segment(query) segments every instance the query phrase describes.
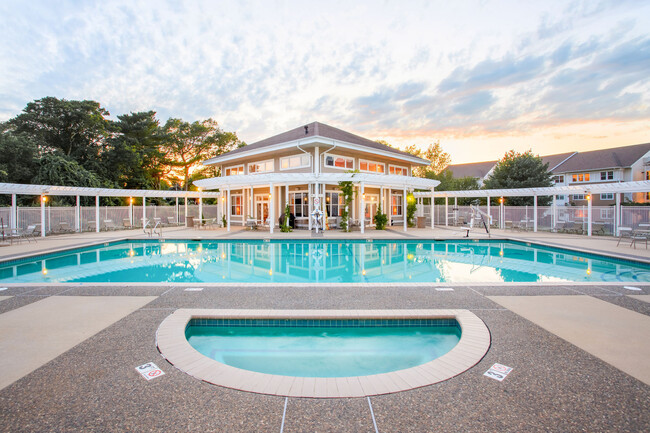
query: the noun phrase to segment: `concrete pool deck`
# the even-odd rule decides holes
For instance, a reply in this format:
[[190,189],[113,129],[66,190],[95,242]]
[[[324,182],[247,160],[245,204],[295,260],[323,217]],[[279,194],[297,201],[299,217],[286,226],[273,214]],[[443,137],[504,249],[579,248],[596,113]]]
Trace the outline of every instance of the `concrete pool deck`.
[[[60,354],[50,357],[0,391],[0,431],[224,431],[233,432],[264,431],[279,432],[344,431],[349,432],[466,431],[650,431],[650,386],[619,368],[583,343],[596,335],[587,324],[614,308],[629,328],[643,329],[650,315],[650,287],[636,284],[640,291],[630,291],[619,285],[594,284],[590,285],[454,285],[453,291],[437,291],[431,286],[358,287],[288,286],[205,287],[202,291],[185,292],[183,285],[99,287],[85,286],[10,287],[0,293],[0,322],[20,323],[11,318],[34,310],[39,302],[46,301],[48,308],[31,318],[37,322],[64,317],[74,303],[79,307],[86,298],[98,298],[108,305],[117,300],[132,299],[134,308],[122,311],[112,322],[95,324],[92,316],[76,326],[87,331],[96,326],[101,329],[80,337],[76,345],[61,346]],[[409,391],[371,397],[322,400],[261,395],[211,385],[191,377],[167,363],[155,348],[155,332],[163,319],[179,308],[349,310],[386,309],[468,309],[489,327],[493,344],[479,364],[449,380]],[[616,247],[616,239],[539,233],[495,232],[493,236],[568,246],[572,248],[649,260],[650,254],[643,248]],[[133,231],[54,236],[37,242],[0,248],[1,258],[118,239],[144,237],[143,232]],[[559,297],[585,313],[584,320],[559,326],[555,317],[540,322],[528,312],[547,297]],[[459,233],[441,228],[400,231],[353,233],[348,238],[461,238]],[[269,237],[269,232],[173,229],[165,230],[165,238],[238,238]],[[134,368],[154,361],[166,374],[146,382]],[[482,375],[496,362],[514,368],[502,383]],[[649,339],[622,341],[621,351],[636,355],[646,353]],[[308,232],[296,231],[290,234],[274,233],[273,238],[311,238]],[[563,333],[573,331],[587,333],[574,343]],[[23,344],[14,342],[5,352],[19,353]],[[55,327],[47,325],[40,332],[54,334]],[[0,341],[7,327],[0,324]],[[546,327],[549,320],[560,328]],[[150,303],[138,305],[145,297]],[[326,233],[325,238],[342,234]],[[597,313],[589,305],[598,304]]]

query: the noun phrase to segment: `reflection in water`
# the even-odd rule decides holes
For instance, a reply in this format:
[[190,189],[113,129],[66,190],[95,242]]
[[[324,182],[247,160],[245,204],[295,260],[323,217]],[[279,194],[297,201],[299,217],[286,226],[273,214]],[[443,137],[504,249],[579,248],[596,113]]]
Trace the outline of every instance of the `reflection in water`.
[[0,266],[0,280],[7,282],[244,282],[376,283],[397,282],[539,282],[562,281],[650,281],[650,267],[642,263],[635,263],[518,243],[464,240],[460,241],[403,241],[348,242],[344,241],[312,242],[301,241],[279,242],[246,241],[232,242],[173,242],[122,242],[99,248],[78,250],[49,256],[33,261],[26,261]]

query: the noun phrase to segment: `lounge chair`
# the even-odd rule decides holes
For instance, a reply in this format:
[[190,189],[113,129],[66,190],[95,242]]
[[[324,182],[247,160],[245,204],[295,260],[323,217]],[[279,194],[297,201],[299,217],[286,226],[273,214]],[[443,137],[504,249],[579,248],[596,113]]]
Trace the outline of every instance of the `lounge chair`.
[[123,228],[127,229],[131,229],[134,228],[132,222],[131,224],[131,220],[128,218],[124,218],[123,221]]
[[74,230],[70,228],[68,223],[63,221],[62,221],[58,223],[57,228],[53,231],[56,233],[69,233],[74,232]]
[[631,239],[634,233],[631,227],[620,227],[618,228],[619,232],[619,236],[618,239],[617,246],[619,246],[623,238],[627,238]]
[[111,218],[106,220],[104,220],[104,226],[105,230],[109,231],[118,230],[118,228]]
[[39,235],[40,233],[40,224],[36,224],[34,225],[29,225],[25,230],[19,231],[18,230],[19,238],[21,239],[25,239],[29,241],[33,240],[36,241],[37,232]]
[[181,225],[176,221],[175,217],[170,217],[172,216],[168,217],[167,216],[167,221],[166,225],[170,226],[174,226]]

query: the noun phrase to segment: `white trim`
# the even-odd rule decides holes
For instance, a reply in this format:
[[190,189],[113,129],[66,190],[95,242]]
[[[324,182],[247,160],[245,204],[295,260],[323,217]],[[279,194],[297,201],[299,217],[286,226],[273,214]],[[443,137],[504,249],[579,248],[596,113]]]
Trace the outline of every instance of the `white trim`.
[[[274,172],[275,168],[274,159],[268,159],[266,160],[250,162],[247,164],[248,174],[255,175],[265,173]],[[269,163],[270,162],[271,164],[271,169],[269,170],[251,172],[250,167],[252,165]]]
[[236,165],[224,167],[222,174],[223,177],[236,176],[238,175],[236,174],[226,174],[226,171],[230,170],[230,171],[241,168],[242,175],[245,174],[245,169],[244,164],[238,164],[240,165]]
[[[359,170],[362,172],[372,173],[383,174],[387,174],[387,164],[376,161],[364,159],[359,158]],[[360,167],[362,163],[371,164],[375,164],[378,166],[382,166],[384,171],[380,172],[378,171],[364,170]]]
[[[323,154],[323,167],[336,169],[343,170],[353,170],[356,168],[355,165],[356,162],[354,157],[349,156],[345,156],[337,154],[331,154],[327,152]],[[343,158],[346,162],[346,167],[340,167],[333,165],[331,166],[326,163],[328,157],[332,157],[335,164],[335,158]],[[352,160],[352,167],[347,167],[347,160]]]
[[366,146],[336,140],[320,136],[313,136],[309,138],[291,141],[274,145],[266,146],[248,151],[243,151],[230,156],[228,153],[204,161],[202,165],[212,165],[262,153],[273,152],[284,149],[299,146],[316,143],[349,149],[375,155],[379,155],[410,162],[419,165],[426,165],[430,162],[414,156],[412,157],[378,149],[370,148]]
[[391,164],[389,164],[388,167],[388,173],[386,174],[390,174],[395,175],[390,172],[391,168],[399,168],[407,171],[405,175],[396,175],[398,176],[406,176],[408,177],[410,173],[409,174],[409,170],[407,166],[403,166]]
[[300,158],[302,164],[302,158],[307,155],[303,154],[295,154],[282,157],[279,160],[279,170],[281,171],[285,171],[306,168],[310,168],[312,165],[312,156],[309,152],[307,154],[309,161],[307,165],[299,165],[301,166],[283,168],[283,166],[282,161],[285,160],[296,157]]

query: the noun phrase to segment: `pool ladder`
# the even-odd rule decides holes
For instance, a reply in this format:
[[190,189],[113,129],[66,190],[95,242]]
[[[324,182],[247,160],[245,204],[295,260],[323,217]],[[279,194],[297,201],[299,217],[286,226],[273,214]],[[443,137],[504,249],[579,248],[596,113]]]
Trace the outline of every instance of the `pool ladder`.
[[153,227],[149,227],[151,222],[147,221],[143,229],[144,233],[148,235],[149,237],[153,237],[154,234],[158,234],[158,238],[162,238],[162,224],[159,220]]

